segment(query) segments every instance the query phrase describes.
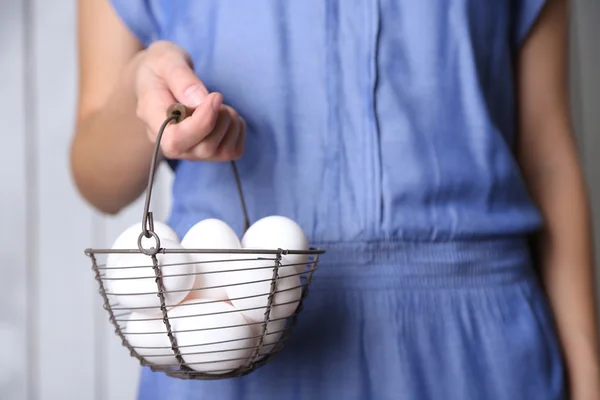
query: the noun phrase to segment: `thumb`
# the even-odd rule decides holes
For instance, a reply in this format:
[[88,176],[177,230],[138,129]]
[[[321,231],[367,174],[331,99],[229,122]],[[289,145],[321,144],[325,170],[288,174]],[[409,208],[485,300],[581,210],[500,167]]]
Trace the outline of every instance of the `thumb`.
[[187,58],[179,54],[175,56],[166,58],[162,70],[163,72],[162,77],[168,88],[176,99],[176,100],[189,107],[195,108],[203,102],[208,95],[208,91],[202,82],[194,72]]

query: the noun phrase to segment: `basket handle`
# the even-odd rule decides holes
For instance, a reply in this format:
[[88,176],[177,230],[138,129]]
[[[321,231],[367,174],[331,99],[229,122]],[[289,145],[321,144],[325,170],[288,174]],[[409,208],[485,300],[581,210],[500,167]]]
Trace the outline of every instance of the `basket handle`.
[[[192,109],[180,103],[173,103],[167,110],[167,115],[158,132],[153,153],[145,198],[144,208],[142,220],[142,232],[138,239],[138,246],[140,251],[148,255],[155,255],[158,251],[160,247],[160,241],[158,236],[154,231],[153,216],[150,210],[149,211],[154,178],[158,164],[158,155],[160,148],[160,144],[164,131],[170,122],[179,123],[188,117],[193,113]],[[243,232],[247,230],[250,224],[245,200],[243,193],[240,176],[235,161],[230,162],[234,176],[237,189],[241,204],[244,219]],[[142,246],[142,237],[150,238],[154,237],[157,245],[153,248],[147,249]]]

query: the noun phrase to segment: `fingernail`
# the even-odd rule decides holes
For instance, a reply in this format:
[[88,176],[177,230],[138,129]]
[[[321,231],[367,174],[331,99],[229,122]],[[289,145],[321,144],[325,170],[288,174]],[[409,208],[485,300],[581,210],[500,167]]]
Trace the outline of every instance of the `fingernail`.
[[201,104],[206,96],[206,94],[201,84],[194,84],[188,88],[184,91],[184,95],[189,106],[196,107]]
[[218,111],[223,101],[223,96],[220,94],[216,94],[213,98],[212,102],[212,106],[215,111]]

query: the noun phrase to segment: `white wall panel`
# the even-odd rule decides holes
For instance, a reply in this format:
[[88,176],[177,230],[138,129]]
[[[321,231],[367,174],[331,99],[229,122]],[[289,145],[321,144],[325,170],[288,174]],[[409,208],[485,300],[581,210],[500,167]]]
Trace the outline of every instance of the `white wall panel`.
[[35,97],[30,100],[35,112],[35,137],[37,145],[37,180],[39,222],[36,272],[38,284],[37,304],[38,378],[38,398],[45,400],[70,399],[88,399],[95,389],[96,364],[94,359],[95,349],[99,342],[94,327],[93,313],[97,292],[89,264],[82,250],[91,245],[94,229],[92,212],[78,195],[71,178],[69,166],[69,151],[73,128],[76,93],[76,44],[74,32],[75,1],[52,2],[36,0],[32,3],[32,62],[35,67],[32,79],[35,86]]
[[31,192],[27,187],[29,153],[27,147],[29,137],[24,110],[26,93],[25,88],[25,47],[26,41],[23,21],[25,17],[24,6],[19,2],[3,0],[0,4],[1,11],[0,20],[0,137],[3,154],[0,158],[0,258],[0,337],[0,399],[24,399],[27,395],[27,372],[29,364],[28,342],[30,338],[28,327],[28,312],[30,304],[28,270],[30,263],[28,252],[36,249],[29,249],[27,241],[27,233],[34,234],[28,229],[27,208],[30,203],[27,197]]

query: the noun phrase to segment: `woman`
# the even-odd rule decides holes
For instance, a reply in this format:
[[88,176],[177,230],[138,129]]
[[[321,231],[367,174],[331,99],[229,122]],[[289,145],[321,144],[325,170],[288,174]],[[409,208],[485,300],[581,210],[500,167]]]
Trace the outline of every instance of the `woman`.
[[[286,348],[269,364],[243,378],[213,382],[180,381],[144,369],[138,396],[143,399],[468,399],[599,399],[599,366],[593,305],[592,266],[588,205],[572,134],[566,94],[567,10],[566,0],[535,0],[483,2],[479,0],[413,1],[404,0],[206,1],[79,0],[80,84],[77,125],[72,150],[72,167],[77,186],[85,198],[102,212],[117,213],[141,194],[146,182],[153,143],[168,106],[177,100],[196,110],[190,118],[167,129],[160,147],[175,173],[170,224],[182,236],[195,222],[208,217],[220,218],[241,232],[242,223],[234,181],[227,160],[237,159],[252,220],[276,213],[296,220],[308,234],[312,245],[327,248],[300,319]],[[536,233],[539,261],[533,265],[527,239]]]

